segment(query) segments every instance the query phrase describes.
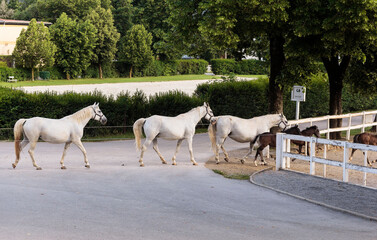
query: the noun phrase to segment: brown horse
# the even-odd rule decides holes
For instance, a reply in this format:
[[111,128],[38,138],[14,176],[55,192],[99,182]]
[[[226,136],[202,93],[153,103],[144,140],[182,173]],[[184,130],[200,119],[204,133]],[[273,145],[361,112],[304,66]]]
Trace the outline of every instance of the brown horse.
[[[301,135],[303,136],[307,136],[312,137],[310,136],[314,135],[318,138],[320,138],[320,133],[318,127],[316,125],[312,125],[314,126],[309,127],[302,131],[301,130]],[[293,143],[299,146],[299,153],[300,155],[302,151],[302,147],[305,145],[305,141],[292,140],[292,144]],[[307,149],[307,153],[308,153],[310,148],[308,144]]]
[[[266,146],[276,147],[276,133],[265,132],[257,136],[257,137],[255,140],[255,141],[259,147],[257,149],[254,162],[255,166],[257,166],[256,160],[259,154],[262,162],[262,164],[267,165],[267,162],[264,161],[263,156],[263,152],[262,152]],[[300,135],[300,130],[297,125],[294,126],[282,132],[289,134],[298,135]]]
[[[377,135],[366,132],[364,133],[358,134],[354,136],[353,141],[354,143],[358,143],[370,145],[377,145]],[[367,158],[368,165],[372,167],[372,163],[377,162],[377,160],[370,162],[369,158]],[[354,153],[357,149],[352,149],[352,151],[349,161],[351,161]],[[365,155],[365,152],[362,153]]]

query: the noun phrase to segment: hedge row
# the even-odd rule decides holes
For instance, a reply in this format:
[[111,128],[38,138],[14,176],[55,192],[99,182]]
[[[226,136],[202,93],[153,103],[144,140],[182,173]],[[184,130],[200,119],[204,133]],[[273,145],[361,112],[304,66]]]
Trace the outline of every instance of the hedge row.
[[222,75],[232,73],[240,74],[253,75],[267,75],[268,73],[268,66],[266,62],[253,59],[248,60],[236,61],[233,59],[212,59],[211,61],[211,65],[213,73],[217,75]]
[[[208,62],[201,59],[193,59],[189,60],[160,61],[155,60],[146,67],[142,69],[133,69],[133,76],[141,77],[142,76],[166,76],[184,74],[203,74],[207,71]],[[116,62],[113,64],[106,64],[102,65],[103,75],[105,78],[128,77],[129,73],[130,65],[123,62]],[[21,81],[31,79],[31,72],[29,69],[11,68],[7,67],[5,62],[0,62],[5,64],[0,64],[0,81],[6,81],[9,76],[15,76],[15,78]],[[98,78],[98,65],[91,65],[88,69],[83,72],[81,76],[83,78]],[[50,72],[50,79],[65,79],[65,74],[56,67],[52,67],[42,70]]]
[[[185,74],[203,74],[207,71],[208,62],[204,60],[200,59],[191,59],[189,60],[183,60],[161,61],[155,60],[150,63],[147,67],[141,69],[139,68],[134,69],[133,76],[139,77],[148,76],[167,76]],[[120,76],[124,76],[128,77],[129,73],[130,65],[126,63],[122,62],[116,62],[115,67]]]
[[[127,92],[118,95],[116,99],[112,97],[108,97],[97,91],[90,93],[67,93],[60,95],[53,92],[38,93],[28,94],[18,90],[0,87],[0,128],[12,128],[17,120],[21,118],[29,118],[39,116],[49,118],[62,118],[96,102],[100,102],[100,108],[104,113],[108,120],[107,126],[131,126],[138,118],[145,117],[155,114],[160,114],[170,116],[174,116],[186,112],[202,103],[200,99],[195,97],[191,97],[179,91],[173,91],[162,94],[157,94],[148,99],[144,93],[139,91],[132,95]],[[132,131],[131,128],[119,127],[121,128],[101,128],[90,131],[86,130],[86,136],[92,136],[124,133],[127,131]],[[0,139],[8,139],[12,137],[12,131],[0,131]],[[99,126],[100,124],[95,121],[90,121],[87,126]]]

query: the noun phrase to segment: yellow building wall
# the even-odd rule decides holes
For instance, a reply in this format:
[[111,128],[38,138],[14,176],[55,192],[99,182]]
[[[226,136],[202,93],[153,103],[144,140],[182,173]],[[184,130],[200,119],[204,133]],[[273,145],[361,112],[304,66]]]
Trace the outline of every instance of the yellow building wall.
[[25,25],[0,25],[0,55],[12,55],[14,49],[16,45],[16,41],[22,30],[23,29],[25,29],[29,26]]

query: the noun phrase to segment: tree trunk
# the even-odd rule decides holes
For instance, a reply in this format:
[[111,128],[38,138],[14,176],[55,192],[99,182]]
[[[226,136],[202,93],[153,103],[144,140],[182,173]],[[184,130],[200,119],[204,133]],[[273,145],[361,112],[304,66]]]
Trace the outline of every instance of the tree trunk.
[[269,91],[269,113],[283,113],[283,87],[279,87],[278,78],[281,74],[285,62],[284,49],[284,43],[285,41],[283,36],[279,35],[272,35],[269,37],[270,45],[270,54],[271,58],[270,63],[270,68]]
[[103,77],[102,68],[101,63],[98,64],[99,70],[99,78],[102,79]]
[[34,68],[32,68],[32,81],[34,81]]
[[132,78],[132,66],[131,64],[129,75],[130,78]]
[[[342,98],[343,80],[345,76],[346,71],[349,65],[351,58],[350,56],[345,56],[341,61],[337,55],[335,55],[330,58],[323,57],[322,60],[326,69],[329,78],[330,92],[329,111],[329,115],[342,115]],[[330,119],[330,128],[335,128],[342,127],[342,119]],[[341,132],[335,132],[330,134],[330,139],[341,139]]]

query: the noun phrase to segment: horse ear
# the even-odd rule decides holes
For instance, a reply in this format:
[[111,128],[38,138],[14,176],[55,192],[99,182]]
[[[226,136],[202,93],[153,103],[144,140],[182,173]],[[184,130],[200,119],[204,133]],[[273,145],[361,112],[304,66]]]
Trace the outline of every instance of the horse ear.
[[208,106],[207,102],[204,102],[204,106],[207,107]]

